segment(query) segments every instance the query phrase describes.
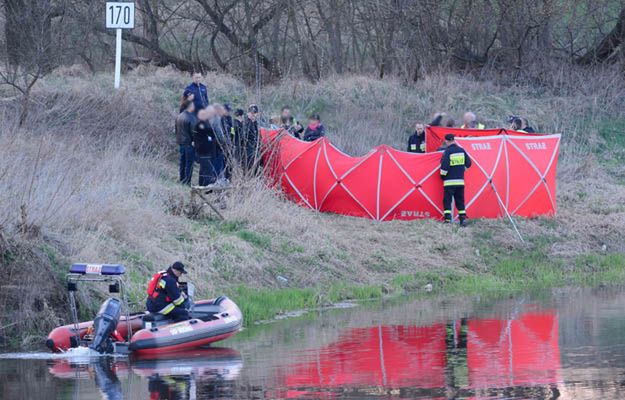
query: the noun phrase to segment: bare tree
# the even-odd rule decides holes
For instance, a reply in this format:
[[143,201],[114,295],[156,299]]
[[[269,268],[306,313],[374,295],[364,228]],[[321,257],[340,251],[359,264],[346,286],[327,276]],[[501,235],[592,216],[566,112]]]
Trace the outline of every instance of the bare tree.
[[63,24],[59,20],[64,17],[64,1],[28,0],[5,0],[5,38],[4,47],[5,51],[4,64],[0,69],[0,84],[10,86],[17,95],[20,104],[18,121],[20,125],[24,123],[28,114],[31,92],[38,80],[52,71],[63,60],[64,50],[63,45],[67,43],[62,34]]

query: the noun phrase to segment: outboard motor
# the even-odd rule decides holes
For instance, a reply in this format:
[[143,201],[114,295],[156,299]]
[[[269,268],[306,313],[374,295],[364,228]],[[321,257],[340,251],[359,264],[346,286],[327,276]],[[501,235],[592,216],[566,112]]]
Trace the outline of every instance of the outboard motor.
[[102,304],[93,324],[94,330],[94,335],[93,340],[89,347],[101,353],[109,353],[113,352],[113,345],[110,336],[116,329],[121,314],[122,304],[120,300],[116,298],[109,298]]

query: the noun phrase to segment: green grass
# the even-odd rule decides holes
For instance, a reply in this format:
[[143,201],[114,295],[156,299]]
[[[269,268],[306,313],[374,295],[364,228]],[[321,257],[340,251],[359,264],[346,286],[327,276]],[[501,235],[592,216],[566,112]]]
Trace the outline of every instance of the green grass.
[[456,271],[422,272],[409,275],[397,275],[391,282],[393,288],[398,291],[411,292],[422,291],[426,284],[432,284],[435,292],[450,294],[459,294],[470,295],[490,292],[513,293],[551,287],[559,287],[572,285],[583,286],[592,286],[620,282],[625,279],[625,257],[621,254],[594,255],[579,256],[571,267],[559,262],[551,261],[534,253],[526,258],[508,257],[497,262],[489,272],[464,274]]
[[366,286],[352,285],[345,283],[337,283],[327,288],[307,288],[257,289],[242,285],[226,290],[227,295],[235,301],[243,313],[246,325],[259,321],[274,319],[276,315],[286,312],[325,306],[345,300],[361,300],[378,299],[383,296],[383,286]]
[[[395,275],[388,284],[372,285],[356,285],[345,282],[339,282],[326,287],[305,288],[257,289],[242,285],[225,291],[241,307],[248,325],[261,320],[270,320],[280,313],[323,306],[347,300],[363,300],[380,299],[386,294],[397,297],[404,295],[490,295],[495,296],[533,291],[552,287],[575,286],[594,286],[625,281],[625,256],[621,254],[591,254],[578,257],[570,265],[558,260],[553,260],[546,256],[548,244],[552,242],[551,237],[537,237],[532,239],[532,250],[515,253],[505,256],[492,249],[485,249],[486,257],[492,267],[485,271],[463,271],[447,269],[417,272],[413,274]],[[425,287],[428,283],[432,285],[432,293],[426,292]]]
[[262,234],[252,231],[245,229],[243,229],[237,232],[237,236],[241,239],[261,249],[268,249],[271,245],[271,237],[267,235]]

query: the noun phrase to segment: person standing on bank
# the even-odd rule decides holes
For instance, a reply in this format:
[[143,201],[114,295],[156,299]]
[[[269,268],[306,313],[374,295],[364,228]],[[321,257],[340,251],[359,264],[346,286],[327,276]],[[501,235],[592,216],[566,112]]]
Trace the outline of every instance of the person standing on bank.
[[423,124],[417,123],[415,126],[415,133],[409,137],[407,151],[413,153],[425,153],[426,149],[425,136],[425,128]]
[[217,141],[213,130],[209,121],[210,113],[209,109],[202,109],[198,114],[198,122],[195,129],[193,142],[196,154],[200,165],[198,183],[199,186],[207,186],[215,183],[217,179],[217,174],[213,165],[216,152]]
[[243,122],[241,135],[242,157],[241,162],[243,167],[246,172],[255,172],[258,163],[259,139],[259,134],[258,119],[260,115],[260,108],[255,104],[251,104],[248,108],[247,116]]
[[452,216],[452,198],[454,199],[458,213],[460,225],[465,227],[466,213],[464,199],[464,192],[465,184],[464,180],[465,170],[471,167],[472,163],[470,158],[466,151],[456,144],[454,134],[447,134],[445,137],[446,148],[441,159],[440,174],[443,180],[443,187],[444,193],[443,197],[444,217],[446,223],[450,223]]
[[196,115],[201,109],[205,108],[210,104],[208,96],[207,89],[205,85],[201,83],[202,79],[202,73],[195,71],[192,75],[193,82],[188,85],[184,90],[183,97],[188,97],[191,93],[193,96],[192,100],[195,106],[195,111]]
[[193,171],[193,166],[195,159],[195,152],[192,144],[193,140],[194,132],[197,121],[194,114],[195,108],[193,101],[188,101],[184,106],[184,111],[180,113],[176,119],[175,127],[176,141],[179,146],[180,155],[179,168],[179,179],[182,184],[190,185]]

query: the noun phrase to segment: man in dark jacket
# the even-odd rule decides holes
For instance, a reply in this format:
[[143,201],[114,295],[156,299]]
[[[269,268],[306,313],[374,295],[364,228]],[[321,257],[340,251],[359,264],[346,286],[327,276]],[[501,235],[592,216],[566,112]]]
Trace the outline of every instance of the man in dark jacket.
[[253,104],[248,107],[247,115],[243,123],[241,138],[242,150],[242,158],[241,160],[243,168],[247,171],[251,171],[255,168],[257,161],[259,141],[259,136],[258,119],[260,112],[260,108],[255,104]]
[[184,111],[177,116],[175,125],[176,141],[179,146],[180,155],[179,174],[179,179],[181,183],[190,185],[193,171],[193,166],[195,159],[194,149],[192,145],[193,138],[193,134],[196,124],[196,118],[194,115],[194,103],[190,101],[186,104]]
[[147,310],[152,313],[158,313],[170,317],[176,322],[183,321],[189,319],[189,314],[184,306],[186,297],[179,289],[178,279],[182,274],[186,274],[186,270],[181,262],[177,261],[165,271],[159,272],[153,276],[148,287],[148,298],[146,302]]
[[182,96],[186,97],[190,94],[194,95],[193,96],[193,101],[195,106],[195,110],[196,114],[202,109],[206,108],[210,104],[208,96],[207,89],[205,85],[201,83],[202,78],[202,74],[199,72],[194,72],[192,76],[193,82],[186,87]]
[[425,137],[425,128],[423,124],[417,123],[415,127],[415,133],[409,137],[407,151],[413,153],[425,153],[426,148]]
[[461,227],[465,225],[466,215],[464,200],[464,191],[465,185],[464,178],[465,170],[471,167],[472,163],[470,158],[466,151],[456,144],[454,134],[447,134],[445,137],[446,148],[441,159],[440,174],[443,180],[443,187],[444,191],[443,202],[445,223],[451,222],[452,212],[452,197],[455,201],[456,207],[458,210],[459,219]]
[[325,136],[325,129],[320,120],[320,116],[317,114],[312,114],[309,118],[309,124],[304,133],[303,140],[311,142]]
[[216,137],[211,125],[208,121],[209,117],[209,111],[205,109],[198,113],[199,120],[194,133],[194,147],[200,166],[198,184],[200,186],[207,186],[216,182],[217,176],[213,163],[216,155]]
[[235,159],[240,162],[243,158],[243,143],[242,139],[243,127],[245,116],[245,111],[242,109],[237,109],[234,111],[233,126],[230,132],[230,140],[232,144],[232,152]]
[[224,172],[223,174],[226,182],[230,181],[232,173],[232,168],[234,161],[234,146],[233,144],[234,120],[232,116],[232,106],[228,103],[223,105],[221,121],[224,134],[224,144],[222,145],[222,149],[224,156]]

